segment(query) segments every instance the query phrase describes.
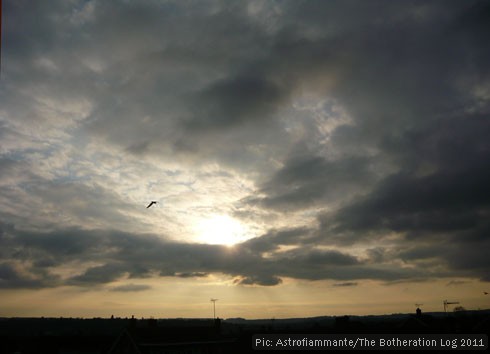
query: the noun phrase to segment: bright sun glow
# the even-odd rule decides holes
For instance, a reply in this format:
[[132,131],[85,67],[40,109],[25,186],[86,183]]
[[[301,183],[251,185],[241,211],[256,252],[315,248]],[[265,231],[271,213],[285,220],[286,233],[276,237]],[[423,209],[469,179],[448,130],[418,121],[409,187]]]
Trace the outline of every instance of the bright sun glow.
[[230,246],[245,240],[247,238],[245,234],[245,229],[240,222],[226,215],[215,215],[203,220],[198,223],[196,229],[200,242],[211,244],[217,244]]

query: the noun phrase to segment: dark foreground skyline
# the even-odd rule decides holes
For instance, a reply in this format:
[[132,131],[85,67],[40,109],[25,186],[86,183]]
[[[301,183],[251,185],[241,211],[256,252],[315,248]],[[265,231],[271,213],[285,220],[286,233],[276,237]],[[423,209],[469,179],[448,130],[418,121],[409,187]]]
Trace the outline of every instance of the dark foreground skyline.
[[441,311],[443,301],[458,302],[466,309],[489,308],[490,282],[490,117],[490,1],[415,0],[193,1],[5,0],[3,6],[0,94],[0,316],[46,316],[81,317],[108,316],[209,317],[212,312],[210,298],[217,298],[217,316],[278,318],[332,314],[381,314],[413,310],[416,303],[424,303],[424,311]]
[[[263,340],[269,335],[285,336],[294,334],[302,338],[320,336],[331,338],[336,335],[343,336],[354,334],[366,338],[372,335],[391,339],[397,336],[415,334],[423,340],[434,335],[440,344],[439,337],[450,334],[466,339],[471,334],[490,334],[490,310],[485,311],[460,311],[452,313],[438,313],[396,314],[388,316],[326,316],[311,318],[253,320],[237,319],[134,319],[105,318],[83,319],[57,318],[0,318],[0,349],[2,353],[53,353],[57,352],[86,353],[151,353],[183,352],[191,350],[195,353],[221,353],[226,352],[245,353],[252,352],[253,340],[258,336]],[[461,345],[461,340],[451,340],[446,346]],[[488,337],[482,339],[480,345],[488,345]]]

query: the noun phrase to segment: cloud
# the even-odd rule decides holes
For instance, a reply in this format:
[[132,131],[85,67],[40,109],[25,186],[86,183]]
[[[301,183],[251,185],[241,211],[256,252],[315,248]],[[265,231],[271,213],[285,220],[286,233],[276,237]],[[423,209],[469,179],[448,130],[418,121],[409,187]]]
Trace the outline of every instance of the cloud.
[[360,264],[356,257],[350,256],[336,250],[318,250],[302,249],[298,250],[296,249],[285,253],[285,257],[300,260],[305,265],[317,266],[318,265],[335,265],[340,266],[344,265],[346,266]]
[[147,290],[151,289],[151,286],[146,285],[142,284],[128,284],[124,285],[117,286],[110,288],[110,291],[119,292],[138,292]]
[[253,238],[246,241],[241,244],[240,247],[251,251],[261,253],[261,252],[276,251],[280,245],[296,245],[304,243],[308,238],[312,230],[305,227],[298,227],[298,228],[275,230],[271,230],[262,236]]
[[236,284],[243,285],[251,285],[272,286],[277,285],[281,283],[282,283],[282,281],[279,277],[267,275],[262,276],[256,275],[252,276],[240,277],[236,279],[235,279],[234,283]]
[[101,266],[91,267],[86,270],[83,274],[68,279],[67,284],[72,285],[95,285],[109,283],[116,280],[121,278],[125,271],[125,266],[120,264],[112,263],[108,263]]
[[[11,228],[6,230],[2,238],[3,258],[24,264],[24,272],[37,282],[33,284],[19,281],[20,277],[11,267],[4,266],[4,287],[25,287],[29,286],[48,287],[67,285],[89,287],[107,284],[130,278],[145,278],[157,276],[204,277],[211,273],[225,274],[235,279],[235,284],[246,285],[254,284],[267,286],[280,284],[282,277],[313,280],[330,279],[342,280],[375,279],[390,281],[398,279],[409,279],[421,275],[424,269],[396,269],[389,265],[377,264],[368,264],[354,256],[335,250],[323,250],[310,246],[301,246],[287,251],[273,250],[266,255],[268,248],[261,251],[252,247],[246,241],[231,248],[223,246],[174,242],[151,234],[135,234],[106,230],[88,230],[70,229],[53,232],[39,233],[20,231]],[[79,270],[79,274],[61,278],[55,275],[62,269],[73,265],[75,260]],[[301,230],[272,231],[263,237],[299,235]]]
[[259,192],[266,197],[253,197],[246,200],[251,205],[259,204],[264,207],[283,211],[314,207],[316,205],[344,199],[362,190],[363,186],[370,183],[369,160],[360,158],[351,158],[334,161],[329,161],[321,157],[307,155],[286,162],[284,167],[276,172],[273,176],[262,185]]
[[202,277],[207,277],[208,275],[207,273],[203,272],[185,272],[181,273],[176,273],[175,275],[178,277],[185,278]]
[[446,286],[459,286],[465,284],[469,283],[467,282],[469,281],[462,281],[454,280],[456,281],[451,281],[446,284]]
[[335,287],[351,287],[356,286],[359,284],[356,282],[346,282],[342,283],[336,283],[332,285]]
[[248,74],[243,74],[235,77],[231,77],[214,82],[197,94],[196,102],[196,112],[193,118],[186,123],[188,129],[192,131],[197,130],[223,130],[242,125],[250,121],[256,120],[260,121],[268,118],[268,116],[275,112],[287,96],[286,87],[281,87],[264,77],[259,77]]
[[41,270],[34,269],[32,273],[24,269],[19,265],[12,262],[2,262],[0,265],[0,288],[7,289],[17,288],[38,289],[48,287],[53,287],[59,284],[57,277],[46,273]]

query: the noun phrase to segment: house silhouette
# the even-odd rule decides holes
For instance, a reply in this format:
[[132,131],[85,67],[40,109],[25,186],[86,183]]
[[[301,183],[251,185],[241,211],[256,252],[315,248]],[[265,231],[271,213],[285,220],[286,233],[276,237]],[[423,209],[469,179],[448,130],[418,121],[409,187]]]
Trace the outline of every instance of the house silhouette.
[[212,322],[206,322],[197,326],[197,324],[184,326],[159,325],[157,320],[152,319],[144,321],[139,321],[133,320],[128,328],[124,329],[115,341],[108,354],[144,354],[148,353],[157,354],[176,354],[191,353],[196,354],[205,353],[209,354],[234,352],[236,339],[231,337],[226,337],[221,335],[220,330],[221,320],[217,319]]

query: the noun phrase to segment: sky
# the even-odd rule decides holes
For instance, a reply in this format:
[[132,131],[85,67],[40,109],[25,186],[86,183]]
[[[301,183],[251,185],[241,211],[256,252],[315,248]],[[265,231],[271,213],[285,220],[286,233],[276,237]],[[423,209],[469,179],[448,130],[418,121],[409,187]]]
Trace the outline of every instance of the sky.
[[217,317],[271,318],[410,313],[421,303],[423,311],[443,311],[443,300],[456,301],[466,309],[490,308],[490,245],[490,1],[335,1],[254,1],[120,1],[78,0],[48,1],[5,0],[3,6],[0,94],[0,316],[26,316],[212,318],[214,297]]

